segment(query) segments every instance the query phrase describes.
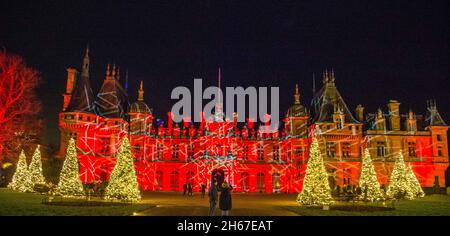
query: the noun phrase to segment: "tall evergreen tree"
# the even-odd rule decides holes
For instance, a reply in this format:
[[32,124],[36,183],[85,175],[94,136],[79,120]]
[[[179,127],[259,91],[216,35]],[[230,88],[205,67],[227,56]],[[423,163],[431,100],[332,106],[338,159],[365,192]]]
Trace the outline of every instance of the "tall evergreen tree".
[[303,189],[299,194],[296,201],[303,205],[329,205],[332,201],[331,191],[328,180],[328,174],[327,174],[323,159],[319,149],[319,145],[316,137],[313,137],[313,141],[310,147],[309,152],[309,157],[307,165],[306,173],[303,184]]
[[134,164],[129,141],[127,137],[125,137],[120,147],[118,156],[116,162],[115,166],[111,174],[107,188],[105,193],[106,199],[110,200],[117,199],[115,200],[133,201],[137,201],[141,199],[141,197],[136,175]]
[[83,186],[79,176],[79,166],[78,162],[77,155],[75,140],[71,138],[68,145],[65,159],[62,168],[58,185],[56,189],[55,193],[67,197],[77,197],[85,194],[84,193]]
[[38,145],[34,153],[33,154],[31,162],[28,168],[29,170],[30,175],[31,179],[31,183],[32,183],[34,187],[37,184],[43,184],[45,183],[45,179],[43,175],[42,167],[41,154],[40,149],[40,145]]
[[16,169],[11,182],[9,183],[8,188],[10,188],[17,191],[25,192],[29,192],[33,191],[33,185],[31,181],[30,175],[27,167],[27,163],[25,154],[23,150],[22,150],[19,156],[19,158]]
[[383,194],[382,194],[373,163],[368,149],[366,148],[363,155],[362,160],[362,164],[359,185],[361,189],[362,194],[362,198],[367,201],[379,201],[384,199]]

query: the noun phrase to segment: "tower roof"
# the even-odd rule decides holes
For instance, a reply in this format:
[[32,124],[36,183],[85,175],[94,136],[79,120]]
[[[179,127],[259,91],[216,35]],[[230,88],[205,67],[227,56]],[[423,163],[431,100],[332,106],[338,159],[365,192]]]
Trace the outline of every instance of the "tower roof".
[[116,71],[114,65],[112,73],[109,70],[109,64],[107,70],[106,77],[98,94],[95,103],[96,111],[98,115],[109,118],[124,118],[126,109],[127,99],[126,92],[116,78]]
[[89,79],[88,77],[80,76],[76,81],[76,82],[70,101],[66,110],[68,112],[80,112],[95,113],[94,106],[94,95],[91,88]]
[[138,100],[132,104],[131,104],[129,113],[145,113],[150,114],[152,113],[151,110],[144,101],[144,97],[143,81],[141,81],[138,95]]
[[427,104],[427,114],[426,119],[427,125],[432,126],[447,126],[447,125],[442,118],[439,113],[437,109],[437,107],[435,101],[428,101]]
[[286,116],[288,117],[292,117],[307,116],[307,112],[306,108],[302,105],[301,106],[300,98],[300,94],[298,86],[298,84],[296,84],[294,96],[294,105],[293,105],[289,108],[287,113]]
[[344,100],[337,89],[335,85],[335,81],[334,72],[329,73],[325,71],[323,80],[325,85],[317,92],[312,101],[312,105],[314,114],[313,122],[333,122],[333,114],[337,108],[344,114],[345,120],[344,122],[349,123],[360,123],[355,119],[350,111],[347,106]]

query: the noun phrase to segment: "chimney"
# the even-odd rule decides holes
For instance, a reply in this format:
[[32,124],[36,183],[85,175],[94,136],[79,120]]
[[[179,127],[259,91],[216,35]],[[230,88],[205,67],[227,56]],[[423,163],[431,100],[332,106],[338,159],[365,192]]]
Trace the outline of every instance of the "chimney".
[[168,122],[168,135],[170,136],[172,133],[172,127],[173,123],[172,116],[172,112],[168,112],[167,114],[168,118],[167,116]]
[[400,120],[399,107],[400,103],[398,101],[394,100],[390,100],[388,104],[387,104],[389,111],[389,116],[390,126],[391,130],[397,131],[400,130]]
[[358,121],[363,122],[364,122],[364,107],[360,104],[358,105],[357,106],[355,112],[356,110],[356,114]]
[[63,110],[64,112],[67,108],[71,99],[72,93],[73,92],[77,77],[78,72],[76,69],[72,68],[67,68],[67,74],[66,91],[63,95],[64,100],[63,103]]

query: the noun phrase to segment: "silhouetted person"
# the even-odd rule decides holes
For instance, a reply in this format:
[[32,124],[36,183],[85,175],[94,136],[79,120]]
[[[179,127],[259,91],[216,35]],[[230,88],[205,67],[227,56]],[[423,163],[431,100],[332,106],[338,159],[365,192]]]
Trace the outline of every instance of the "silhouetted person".
[[210,186],[209,193],[209,201],[210,203],[209,216],[214,216],[215,214],[215,209],[217,204],[218,196],[217,183],[216,181],[212,181]]
[[204,198],[206,189],[206,185],[202,183],[201,186],[201,198]]
[[222,216],[229,216],[229,212],[232,208],[232,203],[231,194],[232,186],[227,183],[228,182],[223,182],[222,187],[219,204],[219,208],[220,208],[222,212]]
[[184,183],[183,188],[183,195],[186,195],[187,189],[187,183]]
[[191,183],[188,183],[188,195],[191,196],[193,195],[193,187]]

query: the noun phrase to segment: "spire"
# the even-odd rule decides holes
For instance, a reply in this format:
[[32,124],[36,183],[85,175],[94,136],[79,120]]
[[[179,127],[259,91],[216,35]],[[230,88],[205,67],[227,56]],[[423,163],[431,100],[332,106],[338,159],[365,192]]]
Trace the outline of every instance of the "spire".
[[138,101],[144,101],[144,91],[143,86],[143,82],[141,79],[140,84],[140,86],[138,94]]
[[111,75],[113,76],[111,77],[115,77],[116,75],[116,67],[114,62],[113,66]]
[[220,90],[221,84],[221,69],[219,66],[218,71],[218,88],[217,93],[218,97],[217,102],[215,105],[215,113],[214,118],[215,116],[215,121],[223,121],[223,109],[221,99],[221,88]]
[[118,67],[117,70],[117,80],[120,80],[120,67]]
[[81,75],[88,78],[89,76],[89,66],[90,62],[89,53],[89,45],[87,45],[85,52],[85,54],[83,60],[82,71]]
[[219,105],[221,102],[220,90],[221,88],[221,69],[219,66],[218,71],[218,96],[219,94],[218,100]]
[[328,71],[326,68],[323,74],[323,82],[324,84],[328,83],[329,80],[328,75]]
[[334,72],[333,68],[331,69],[330,78],[331,82],[333,82],[334,84],[335,79]]
[[316,92],[315,79],[315,75],[314,72],[312,76],[313,80],[313,89],[312,87],[313,97]]
[[125,81],[125,90],[128,90],[128,69],[126,70]]
[[110,76],[110,65],[108,62],[106,72],[106,76]]
[[293,103],[297,104],[300,104],[300,96],[298,84],[296,84],[295,89],[294,100],[295,102]]

